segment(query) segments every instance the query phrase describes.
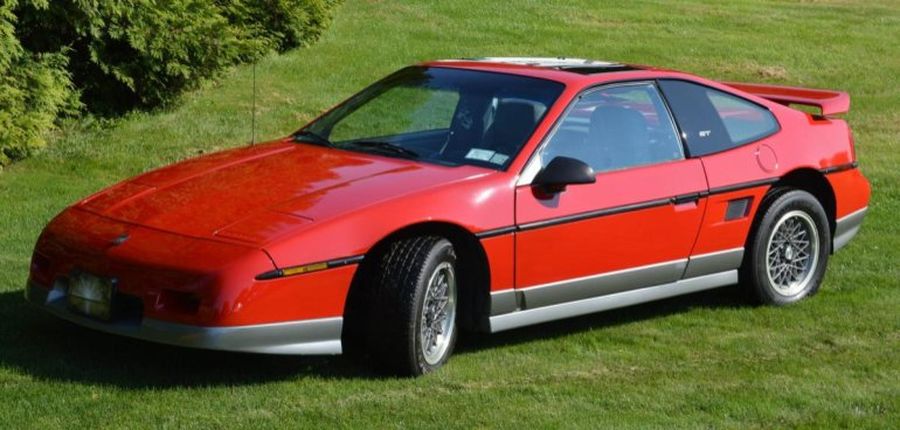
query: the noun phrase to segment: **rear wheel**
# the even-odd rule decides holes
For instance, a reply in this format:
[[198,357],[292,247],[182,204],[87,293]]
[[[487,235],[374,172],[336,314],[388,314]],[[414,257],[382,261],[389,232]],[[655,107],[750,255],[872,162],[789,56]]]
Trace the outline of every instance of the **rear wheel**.
[[770,197],[749,244],[749,253],[742,270],[742,277],[757,299],[765,304],[782,305],[793,303],[813,294],[818,290],[825,273],[831,240],[829,223],[823,207],[814,196],[804,190],[775,190]]
[[385,368],[399,374],[415,376],[430,372],[442,366],[448,359],[455,345],[457,333],[457,259],[452,245],[448,240],[438,237],[431,236],[407,238],[395,241],[379,257],[377,269],[373,270],[370,333],[367,343],[370,351]]

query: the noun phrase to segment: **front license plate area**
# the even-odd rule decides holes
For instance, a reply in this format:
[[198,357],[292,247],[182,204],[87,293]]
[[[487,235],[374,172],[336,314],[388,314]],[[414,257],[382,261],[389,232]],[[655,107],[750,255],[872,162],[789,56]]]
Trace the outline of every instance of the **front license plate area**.
[[70,278],[68,294],[68,302],[70,307],[77,312],[95,318],[103,320],[110,320],[112,313],[112,308],[113,296],[115,292],[115,284],[112,279],[101,277],[87,273],[78,273]]

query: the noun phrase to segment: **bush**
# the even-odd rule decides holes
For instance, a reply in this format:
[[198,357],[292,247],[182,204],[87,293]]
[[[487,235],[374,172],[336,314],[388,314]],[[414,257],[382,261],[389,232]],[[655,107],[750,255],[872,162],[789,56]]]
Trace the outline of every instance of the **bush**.
[[13,160],[23,158],[29,155],[35,150],[45,145],[45,132],[52,128],[57,117],[62,114],[74,112],[79,105],[66,68],[67,59],[62,52],[52,53],[32,54],[22,48],[14,33],[16,19],[12,11],[16,4],[13,0],[0,5],[0,168]]
[[266,41],[267,46],[279,51],[298,46],[303,46],[317,39],[328,23],[329,11],[337,2],[333,0],[218,0],[218,5],[231,23],[243,29],[249,37]]
[[254,60],[271,51],[280,51],[310,42],[319,35],[327,22],[328,12],[335,2],[324,0],[133,0],[58,0],[53,2],[32,1],[18,11],[23,23],[18,33],[26,48],[36,52],[55,52],[68,47],[75,85],[82,90],[82,99],[94,112],[115,113],[134,107],[152,107],[167,103],[180,93],[215,75],[228,65]]
[[21,158],[43,143],[43,136],[59,116],[72,113],[79,104],[95,114],[114,115],[135,108],[150,108],[170,103],[181,93],[216,75],[230,65],[255,60],[268,53],[305,45],[316,39],[327,24],[330,10],[337,2],[333,0],[74,0],[6,0],[0,8],[0,137],[0,166],[10,158]]

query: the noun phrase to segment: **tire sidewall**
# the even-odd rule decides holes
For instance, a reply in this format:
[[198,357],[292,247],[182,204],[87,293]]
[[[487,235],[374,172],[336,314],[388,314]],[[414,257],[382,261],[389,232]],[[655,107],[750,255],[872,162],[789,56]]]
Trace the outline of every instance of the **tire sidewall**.
[[[791,190],[778,195],[767,209],[757,230],[752,245],[752,284],[758,296],[763,302],[778,305],[784,305],[794,303],[816,293],[821,283],[825,273],[831,245],[831,234],[829,222],[822,206],[814,196],[807,192],[799,190]],[[780,219],[787,213],[796,210],[802,211],[812,218],[819,235],[818,254],[818,260],[813,270],[813,274],[807,286],[796,294],[789,296],[782,295],[774,287],[769,279],[767,271],[767,260],[768,242],[773,230]]]
[[[411,362],[415,364],[418,375],[428,373],[441,367],[446,363],[453,351],[458,333],[457,318],[454,318],[454,327],[446,350],[440,360],[433,364],[429,364],[425,358],[422,348],[420,333],[427,289],[432,275],[441,263],[447,262],[451,263],[457,282],[459,278],[457,270],[457,259],[452,245],[447,239],[442,239],[433,246],[422,268],[417,285],[414,304],[415,308],[412,313],[414,320],[410,325],[413,329],[410,335],[410,351],[413,355]],[[459,287],[457,283],[457,300],[455,306],[458,306],[459,298]],[[458,308],[456,314],[458,318]]]

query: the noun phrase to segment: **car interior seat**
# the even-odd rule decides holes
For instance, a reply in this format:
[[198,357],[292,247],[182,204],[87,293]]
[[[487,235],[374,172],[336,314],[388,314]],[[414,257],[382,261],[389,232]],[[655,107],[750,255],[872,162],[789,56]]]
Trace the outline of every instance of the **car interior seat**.
[[486,149],[490,149],[502,154],[511,155],[520,147],[533,131],[537,120],[537,113],[534,105],[526,102],[507,100],[498,103],[493,122],[487,128],[483,142]]
[[646,119],[639,111],[619,106],[599,106],[592,113],[588,137],[585,146],[591,149],[589,153],[592,159],[589,163],[596,170],[602,171],[643,164],[653,157],[649,154],[651,143]]

